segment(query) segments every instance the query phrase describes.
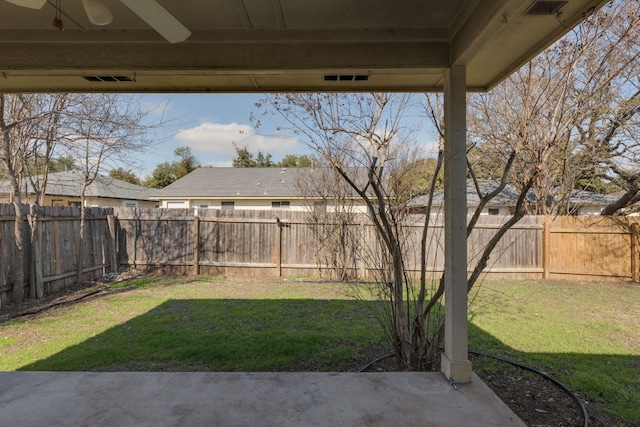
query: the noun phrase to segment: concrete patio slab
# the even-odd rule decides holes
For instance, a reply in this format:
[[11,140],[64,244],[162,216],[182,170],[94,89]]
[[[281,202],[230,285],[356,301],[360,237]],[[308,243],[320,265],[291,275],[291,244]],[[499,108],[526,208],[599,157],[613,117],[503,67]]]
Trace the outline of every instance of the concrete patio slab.
[[3,422],[13,426],[182,426],[405,426],[526,426],[474,373],[472,383],[459,385],[456,391],[440,373],[201,373],[169,372],[159,373],[125,372],[102,373],[88,372],[1,372],[0,377],[0,408]]

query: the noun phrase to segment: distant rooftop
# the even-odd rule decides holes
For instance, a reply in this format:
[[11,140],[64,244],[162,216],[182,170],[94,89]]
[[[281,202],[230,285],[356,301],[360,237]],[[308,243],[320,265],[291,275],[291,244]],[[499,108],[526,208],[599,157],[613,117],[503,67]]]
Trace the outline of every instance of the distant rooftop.
[[[148,200],[151,189],[139,186],[106,176],[98,175],[94,181],[88,186],[85,192],[85,197],[91,197],[121,199]],[[55,196],[80,197],[81,193],[81,187],[83,180],[82,172],[76,171],[49,173],[46,188],[46,195]],[[0,192],[5,194],[10,192],[10,185],[8,181],[0,181]],[[34,190],[30,182],[26,182],[27,194],[33,194]]]
[[203,167],[197,169],[164,188],[154,191],[151,196],[152,199],[167,198],[296,198],[310,196],[301,189],[300,183],[312,180],[323,180],[328,169],[307,167],[293,168],[263,167],[236,168],[232,167]]

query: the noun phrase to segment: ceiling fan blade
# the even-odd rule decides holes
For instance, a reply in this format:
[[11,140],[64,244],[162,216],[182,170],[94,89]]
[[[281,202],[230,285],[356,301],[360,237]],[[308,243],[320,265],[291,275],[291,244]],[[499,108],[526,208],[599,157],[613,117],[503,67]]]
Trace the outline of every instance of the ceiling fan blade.
[[36,9],[40,9],[46,4],[47,0],[6,0],[6,1],[15,5],[27,8]]
[[192,33],[160,4],[155,0],[121,0],[125,5],[135,13],[150,26],[171,43],[178,43],[187,39]]

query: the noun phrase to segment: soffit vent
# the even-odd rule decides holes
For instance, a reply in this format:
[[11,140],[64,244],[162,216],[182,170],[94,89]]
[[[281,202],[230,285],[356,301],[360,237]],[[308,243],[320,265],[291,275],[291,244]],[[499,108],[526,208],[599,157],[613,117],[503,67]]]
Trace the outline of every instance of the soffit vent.
[[132,82],[135,80],[130,77],[126,76],[83,76],[87,81],[94,82]]
[[368,81],[369,77],[369,75],[365,74],[356,75],[346,74],[344,75],[325,75],[324,77],[324,81]]
[[569,1],[536,1],[530,5],[524,13],[525,16],[539,16],[554,15],[558,13]]

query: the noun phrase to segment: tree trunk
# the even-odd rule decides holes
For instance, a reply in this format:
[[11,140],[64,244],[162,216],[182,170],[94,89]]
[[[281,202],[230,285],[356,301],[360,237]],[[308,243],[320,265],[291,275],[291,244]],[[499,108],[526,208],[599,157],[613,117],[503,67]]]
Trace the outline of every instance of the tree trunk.
[[10,183],[11,189],[11,198],[14,208],[14,213],[15,217],[14,224],[15,256],[14,261],[14,280],[12,292],[12,298],[14,303],[20,303],[24,300],[25,270],[26,265],[25,258],[25,252],[26,232],[22,216],[22,208],[20,192],[16,174],[16,170],[12,161],[11,150],[10,127],[5,121],[5,95],[0,93],[0,130],[2,133],[1,157],[4,163],[6,176]]
[[30,205],[30,213],[28,216],[28,222],[30,229],[31,259],[30,294],[30,298],[42,298],[44,294],[41,246],[42,236],[42,231],[39,222],[39,218],[41,214],[41,207],[37,205]]
[[601,211],[601,215],[604,216],[614,215],[617,211],[633,203],[632,200],[637,198],[638,194],[638,189],[633,189],[629,190],[624,194],[617,200],[613,202],[608,205]]
[[84,197],[82,197],[81,202],[82,206],[80,207],[81,211],[80,219],[79,232],[76,238],[76,243],[75,241],[77,258],[76,259],[77,263],[76,270],[76,281],[79,285],[82,281],[83,259],[84,261],[82,246],[84,240],[85,228],[85,218]]
[[27,263],[25,261],[25,251],[26,231],[24,226],[22,213],[21,204],[14,199],[13,205],[15,210],[14,233],[15,246],[14,273],[14,282],[12,292],[13,302],[17,304],[22,302],[24,299],[24,290],[26,279],[25,271]]

